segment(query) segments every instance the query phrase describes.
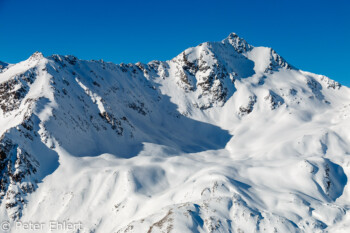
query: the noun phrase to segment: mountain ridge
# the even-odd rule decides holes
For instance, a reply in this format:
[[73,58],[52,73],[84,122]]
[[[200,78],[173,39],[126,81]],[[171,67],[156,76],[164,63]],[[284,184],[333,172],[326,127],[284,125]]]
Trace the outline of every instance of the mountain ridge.
[[[350,191],[346,185],[349,173],[348,144],[350,139],[346,131],[350,89],[326,77],[299,70],[289,64],[271,48],[252,46],[232,32],[227,38],[220,42],[207,42],[186,50],[171,60],[117,65],[109,62],[80,60],[74,56],[53,55],[46,58],[38,51],[21,63],[5,66],[0,71],[0,130],[1,136],[0,149],[1,167],[0,217],[12,221],[47,221],[51,219],[70,219],[83,222],[84,228],[80,232],[144,231],[211,232],[274,231],[304,232],[325,231],[339,224],[338,229],[346,228]],[[60,215],[53,214],[51,208],[59,210]],[[72,181],[66,181],[65,177],[72,177]],[[302,205],[304,209],[298,210],[297,205]]]

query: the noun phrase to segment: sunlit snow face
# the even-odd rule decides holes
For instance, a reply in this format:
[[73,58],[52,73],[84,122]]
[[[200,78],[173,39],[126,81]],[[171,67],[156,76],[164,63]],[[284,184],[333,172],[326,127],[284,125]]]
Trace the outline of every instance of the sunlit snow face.
[[69,223],[80,223],[81,231],[108,232],[154,232],[158,231],[191,232],[253,232],[257,230],[284,232],[309,232],[347,229],[348,186],[348,121],[349,89],[323,76],[301,71],[291,66],[271,48],[253,47],[233,33],[228,38],[220,42],[210,42],[188,49],[170,61],[118,65],[101,61],[84,61],[72,56],[54,55],[48,58],[37,52],[26,61],[11,65],[2,65],[0,76],[0,174],[1,178],[0,207],[1,220],[44,223],[69,219]]

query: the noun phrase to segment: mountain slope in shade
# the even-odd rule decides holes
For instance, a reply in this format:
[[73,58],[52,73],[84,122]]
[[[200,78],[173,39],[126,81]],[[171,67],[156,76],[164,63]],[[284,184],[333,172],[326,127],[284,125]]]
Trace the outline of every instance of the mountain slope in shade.
[[350,227],[350,190],[347,184],[350,171],[349,143],[350,89],[326,77],[299,70],[288,63],[271,48],[252,46],[232,32],[227,38],[220,42],[208,42],[186,50],[168,62],[154,61],[147,64],[114,64],[102,61],[82,61],[73,56],[53,55],[47,58],[38,52],[25,61],[15,64],[0,63],[0,219],[8,220],[12,225],[11,232],[27,232],[17,228],[14,221],[46,223],[42,232],[47,232],[50,221],[82,222],[82,228],[72,232],[346,232]]

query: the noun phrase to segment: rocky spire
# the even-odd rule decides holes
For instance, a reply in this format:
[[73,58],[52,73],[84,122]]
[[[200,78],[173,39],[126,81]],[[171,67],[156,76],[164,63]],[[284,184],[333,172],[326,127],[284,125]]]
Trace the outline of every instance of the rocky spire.
[[231,44],[235,49],[238,53],[242,53],[250,50],[254,47],[250,45],[242,38],[240,37],[235,33],[233,32],[231,33],[230,33],[228,37],[222,41],[225,44]]

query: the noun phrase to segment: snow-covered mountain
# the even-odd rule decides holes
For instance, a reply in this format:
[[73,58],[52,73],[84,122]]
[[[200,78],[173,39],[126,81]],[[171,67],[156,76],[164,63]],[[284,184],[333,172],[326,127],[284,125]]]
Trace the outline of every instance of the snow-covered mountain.
[[281,232],[348,232],[350,228],[350,189],[348,185],[350,172],[350,89],[324,76],[302,71],[289,64],[271,48],[254,47],[232,32],[227,38],[220,42],[207,42],[186,50],[168,62],[154,61],[147,64],[114,64],[102,61],[84,61],[72,56],[53,55],[47,58],[37,51],[28,59],[17,64],[0,63],[0,219],[11,225],[9,232],[29,232],[18,225],[18,221],[42,223],[41,232],[48,232],[49,221],[81,223],[80,229],[61,229],[61,232]]

